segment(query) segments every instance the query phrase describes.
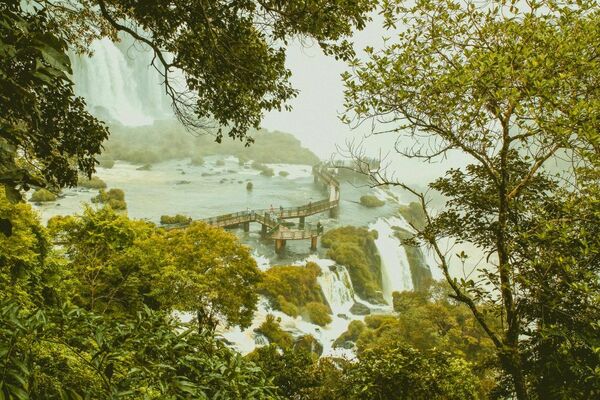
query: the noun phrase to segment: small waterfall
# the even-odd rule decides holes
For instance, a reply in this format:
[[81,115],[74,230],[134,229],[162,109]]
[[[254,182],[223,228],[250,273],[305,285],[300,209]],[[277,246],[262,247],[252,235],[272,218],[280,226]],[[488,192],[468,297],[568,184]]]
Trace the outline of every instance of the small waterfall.
[[136,126],[152,124],[156,119],[163,119],[172,115],[169,107],[169,103],[160,83],[159,74],[150,66],[151,58],[151,51],[141,49],[139,45],[133,46],[133,42],[129,39],[125,38],[118,44],[113,43],[110,39],[105,38],[92,42],[91,49],[93,53],[92,57],[70,54],[73,67],[73,79],[75,83],[75,94],[84,97],[91,113],[102,119],[115,121],[128,126]]
[[382,285],[384,297],[388,304],[392,304],[392,293],[395,291],[408,291],[413,289],[413,285],[410,267],[406,252],[399,240],[394,234],[393,226],[397,226],[401,224],[400,220],[396,218],[388,218],[390,219],[379,218],[376,222],[370,225],[368,229],[375,229],[378,233],[378,238],[375,242],[381,257]]
[[325,267],[321,266],[322,275],[317,278],[318,282],[327,301],[332,311],[333,315],[343,314],[347,314],[355,301],[354,296],[354,292],[349,274],[347,270],[344,266],[336,265],[331,265]]

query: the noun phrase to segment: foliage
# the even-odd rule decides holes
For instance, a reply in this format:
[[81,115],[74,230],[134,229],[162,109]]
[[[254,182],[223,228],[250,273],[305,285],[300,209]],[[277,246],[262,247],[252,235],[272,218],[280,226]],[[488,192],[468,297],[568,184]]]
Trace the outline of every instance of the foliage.
[[41,187],[52,187],[75,186],[78,169],[89,175],[95,170],[95,156],[101,151],[101,144],[108,134],[106,128],[86,111],[83,99],[75,97],[70,79],[71,67],[66,52],[68,45],[58,33],[52,29],[52,22],[47,13],[32,7],[27,12],[23,9],[21,3],[15,0],[0,3],[0,184],[5,187],[7,198],[12,201],[21,200],[20,189],[28,190],[32,184]]
[[57,200],[58,196],[50,191],[46,189],[40,188],[42,189],[37,189],[31,196],[29,200],[29,201],[34,202],[52,202]]
[[269,345],[258,348],[248,355],[248,359],[257,364],[266,375],[272,378],[272,382],[276,386],[278,394],[287,399],[303,398],[302,395],[307,389],[318,386],[319,382],[314,375],[309,373],[310,370],[313,366],[314,361],[310,352],[294,350],[290,348],[282,348],[276,345]]
[[78,306],[98,314],[109,313],[113,315],[134,314],[142,309],[145,303],[152,304],[147,297],[151,280],[143,272],[139,264],[129,258],[136,242],[151,235],[154,228],[152,224],[146,222],[131,220],[125,216],[117,214],[112,208],[103,208],[96,210],[86,207],[81,216],[55,217],[49,220],[48,227],[55,243],[59,243],[68,261],[65,266],[66,275],[62,281],[63,291],[67,292],[72,302]]
[[396,400],[422,400],[440,398],[461,400],[478,398],[477,391],[477,381],[470,372],[469,364],[463,360],[435,350],[423,352],[401,345],[396,345],[391,347],[379,347],[368,350],[359,356],[359,361],[347,367],[341,377],[341,381],[338,385],[338,398],[369,400],[383,399]]
[[92,189],[105,189],[107,186],[105,182],[103,180],[96,176],[92,176],[91,178],[88,178],[84,176],[78,176],[77,186]]
[[261,279],[261,274],[247,247],[240,244],[235,235],[199,222],[193,222],[183,229],[155,230],[151,236],[137,243],[131,257],[141,268],[144,274],[152,283],[149,294],[163,308],[182,311],[196,312],[200,328],[214,329],[218,321],[231,325],[249,326],[258,301],[257,286]]
[[289,172],[282,170],[280,171],[279,171],[278,175],[282,177],[285,177],[289,176]]
[[0,383],[0,393],[6,398],[20,398],[74,399],[83,398],[110,399],[121,397],[153,399],[214,398],[218,397],[237,399],[253,398],[260,399],[271,399],[275,397],[263,374],[253,364],[246,361],[207,334],[197,334],[191,327],[178,324],[164,314],[145,309],[130,320],[105,319],[76,308],[60,307],[25,312],[16,303],[1,302],[0,309],[0,367],[4,371]]
[[184,215],[178,214],[174,215],[176,216],[162,215],[160,218],[160,223],[163,224],[182,224],[186,225],[192,222],[191,218]]
[[309,320],[313,323],[321,326],[325,326],[331,322],[332,320],[329,307],[321,302],[313,302],[315,301],[305,304],[304,308]]
[[37,215],[27,203],[11,203],[4,194],[4,190],[0,187],[0,220],[8,221],[10,229],[6,232],[0,232],[0,300],[11,299],[16,299],[24,306],[30,307],[34,304],[39,304],[45,301],[51,301],[52,291],[47,287],[52,285],[55,278],[54,263],[49,258],[51,246],[48,236],[45,231],[39,224]]
[[372,195],[364,195],[360,197],[360,204],[368,208],[373,208],[380,207],[384,205],[385,205],[385,201],[383,201]]
[[99,189],[99,194],[91,199],[92,203],[100,203],[105,204],[109,206],[114,210],[124,210],[127,208],[125,200],[125,195],[123,189],[113,188],[106,191],[103,189]]
[[[345,120],[361,123],[370,118],[392,124],[381,129],[407,135],[412,139],[405,155],[434,162],[455,150],[468,157],[468,165],[452,170],[429,186],[446,197],[446,208],[439,213],[429,212],[427,197],[398,181],[388,182],[375,172],[377,184],[393,183],[417,196],[425,217],[417,237],[432,247],[455,298],[466,305],[494,344],[506,387],[505,396],[525,400],[532,398],[589,398],[599,394],[597,366],[598,308],[598,297],[591,294],[598,285],[597,238],[597,215],[589,206],[598,195],[599,111],[599,12],[595,1],[560,2],[540,0],[523,2],[497,1],[478,7],[468,2],[445,0],[410,3],[386,2],[383,14],[388,28],[403,22],[404,28],[378,52],[367,48],[371,60],[353,62],[354,73],[344,74],[348,112]],[[458,253],[457,262],[441,248],[446,241],[466,243],[476,250]],[[449,271],[472,258],[480,259],[472,276],[467,272],[459,279]],[[574,201],[585,205],[574,220],[569,220]]]
[[330,312],[316,278],[322,273],[320,268],[316,263],[309,262],[304,266],[275,266],[264,272],[262,281],[258,287],[259,292],[265,296],[270,300],[274,307],[294,317],[300,314],[304,314],[312,320],[313,317],[321,323],[326,321]]
[[381,290],[381,272],[379,255],[374,241],[377,237],[377,231],[371,232],[364,228],[360,228],[351,226],[347,226],[327,231],[323,236],[321,243],[323,247],[328,248],[327,256],[342,265],[346,266],[350,275],[354,289],[360,297],[372,302],[385,303]]
[[282,348],[292,348],[294,340],[291,334],[281,329],[280,324],[280,319],[276,319],[272,314],[268,314],[265,319],[265,320],[259,327],[255,329],[255,332],[264,335],[268,339],[270,344],[274,344]]

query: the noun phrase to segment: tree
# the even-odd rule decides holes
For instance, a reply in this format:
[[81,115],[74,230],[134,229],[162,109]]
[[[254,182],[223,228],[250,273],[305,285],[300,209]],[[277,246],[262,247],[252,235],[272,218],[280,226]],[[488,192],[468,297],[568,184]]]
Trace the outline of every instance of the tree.
[[357,362],[347,366],[338,385],[338,398],[374,400],[378,399],[401,400],[412,400],[441,398],[461,400],[477,398],[477,381],[471,373],[467,362],[463,360],[435,350],[426,353],[422,353],[409,347],[398,345],[393,346],[383,346],[371,349],[362,354]]
[[7,188],[7,196],[13,201],[21,200],[20,190],[28,190],[32,185],[55,188],[76,185],[78,169],[89,178],[94,171],[101,145],[108,135],[106,127],[86,111],[83,99],[74,96],[70,63],[67,53],[68,47],[78,53],[88,53],[92,40],[106,37],[117,41],[119,34],[130,35],[135,41],[153,52],[152,66],[161,74],[166,94],[170,97],[176,116],[191,130],[209,130],[219,143],[224,134],[251,143],[247,133],[251,128],[258,128],[264,112],[289,107],[287,102],[297,94],[289,81],[291,73],[285,66],[285,48],[289,41],[298,38],[315,40],[326,54],[348,59],[353,52],[347,38],[355,28],[363,29],[376,0],[344,1],[278,1],[266,0],[206,1],[156,0],[142,3],[128,0],[8,0],[1,3],[0,85],[0,183]]
[[[587,201],[598,194],[599,110],[599,11],[592,1],[565,2],[529,1],[524,3],[492,1],[481,7],[455,0],[417,2],[412,6],[400,1],[386,2],[384,13],[387,26],[394,27],[401,21],[407,27],[379,53],[369,48],[370,62],[353,61],[354,73],[345,74],[348,123],[373,119],[386,130],[410,137],[414,144],[399,150],[405,156],[432,161],[454,151],[462,152],[471,162],[464,168],[452,170],[429,186],[445,195],[448,207],[437,214],[428,209],[426,196],[396,180],[381,169],[371,169],[359,160],[359,168],[371,175],[374,185],[395,184],[415,194],[426,215],[425,227],[414,227],[419,240],[431,246],[456,300],[467,305],[496,348],[497,355],[518,399],[550,398],[535,382],[554,376],[562,376],[563,392],[581,398],[598,392],[593,351],[598,333],[598,298],[580,290],[569,280],[577,276],[585,289],[598,287],[597,247],[589,245],[598,215],[587,205],[570,230],[558,217],[571,201]],[[572,372],[577,370],[578,379],[569,382],[554,366],[530,354],[529,339],[544,338],[545,314],[553,309],[552,330],[561,332],[559,343],[574,340],[578,346],[557,346],[579,364],[568,368]],[[450,275],[451,255],[443,251],[442,240],[471,243],[484,255],[478,280]],[[574,318],[565,318],[563,314],[576,315],[582,310],[586,335],[576,333]],[[482,310],[492,310],[502,324],[496,329]],[[580,392],[574,387],[582,378],[595,387]],[[572,244],[566,259],[551,247],[567,248]],[[542,224],[550,209],[558,213]],[[547,231],[552,232],[556,243],[547,240]],[[586,302],[573,301],[582,293]],[[464,261],[470,254],[463,253],[457,258]],[[561,163],[558,171],[550,164]],[[351,149],[360,158],[361,150]],[[565,234],[576,235],[567,241]]]
[[100,315],[107,313],[111,315],[133,315],[142,309],[144,304],[155,307],[155,303],[147,297],[150,287],[150,279],[144,275],[139,262],[130,256],[135,250],[134,244],[150,236],[155,228],[152,224],[142,221],[130,220],[127,216],[118,214],[110,208],[106,207],[95,210],[86,206],[82,216],[54,217],[47,223],[55,245],[59,245],[64,255],[63,261],[65,274],[61,288],[76,305]]
[[21,2],[10,0],[0,4],[0,128],[0,184],[4,186],[8,200],[15,201],[21,200],[20,189],[28,190],[31,185],[54,188],[76,184],[78,169],[90,177],[94,170],[95,156],[101,151],[101,144],[108,134],[106,128],[97,120],[85,111],[85,104],[82,99],[74,96],[73,85],[68,76],[71,72],[69,59],[66,54],[68,44],[51,28],[52,22],[46,12],[29,13],[22,8]]
[[[104,36],[116,39],[118,33],[129,35],[154,53],[152,64],[162,76],[166,93],[172,101],[175,113],[184,124],[193,129],[206,128],[211,121],[218,125],[216,136],[220,142],[224,131],[233,138],[244,139],[249,128],[258,128],[263,112],[287,107],[286,102],[297,94],[289,83],[290,71],[285,68],[285,45],[294,38],[311,39],[317,42],[326,54],[347,59],[352,53],[352,48],[346,39],[355,28],[362,29],[368,19],[367,14],[376,4],[375,0],[343,1],[275,1],[269,0],[233,1],[179,0],[146,2],[142,5],[135,1],[125,0],[73,0],[53,1],[37,0],[38,4],[56,21],[63,22],[57,28],[82,50],[91,39]],[[186,85],[180,83],[182,74]]]
[[183,229],[159,230],[146,239],[137,243],[135,251],[131,253],[132,259],[141,266],[142,272],[152,283],[148,295],[157,301],[163,308],[196,313],[200,329],[213,330],[218,322],[247,327],[251,323],[258,299],[257,288],[261,274],[247,247],[240,244],[236,236],[221,229],[212,227],[200,222],[196,222]]

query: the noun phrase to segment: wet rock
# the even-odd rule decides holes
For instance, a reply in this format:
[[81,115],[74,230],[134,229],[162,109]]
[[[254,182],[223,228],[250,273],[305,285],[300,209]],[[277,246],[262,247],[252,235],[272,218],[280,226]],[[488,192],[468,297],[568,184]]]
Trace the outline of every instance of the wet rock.
[[177,181],[176,184],[179,185],[186,184],[190,184],[191,182],[192,181],[181,180],[179,181]]
[[348,320],[350,318],[345,314],[341,313],[336,315],[338,316],[336,317]]
[[354,303],[354,305],[350,308],[350,312],[355,315],[369,315],[371,312],[368,306],[365,305],[361,303]]

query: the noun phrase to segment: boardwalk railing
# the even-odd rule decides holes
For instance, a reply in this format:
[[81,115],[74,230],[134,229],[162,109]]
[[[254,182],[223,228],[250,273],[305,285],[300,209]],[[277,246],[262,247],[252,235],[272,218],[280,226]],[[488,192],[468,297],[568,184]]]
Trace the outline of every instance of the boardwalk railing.
[[225,214],[200,220],[215,227],[227,227],[252,222],[258,222],[269,228],[268,234],[271,238],[276,239],[291,240],[312,238],[319,235],[323,230],[319,228],[306,223],[303,228],[295,229],[291,229],[282,225],[283,219],[294,218],[300,218],[324,212],[335,208],[339,206],[339,182],[323,163],[313,167],[313,175],[327,185],[330,190],[329,198],[295,207],[285,207],[242,211],[234,213]]

